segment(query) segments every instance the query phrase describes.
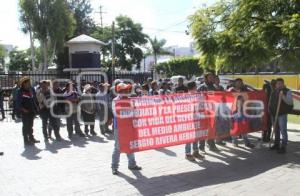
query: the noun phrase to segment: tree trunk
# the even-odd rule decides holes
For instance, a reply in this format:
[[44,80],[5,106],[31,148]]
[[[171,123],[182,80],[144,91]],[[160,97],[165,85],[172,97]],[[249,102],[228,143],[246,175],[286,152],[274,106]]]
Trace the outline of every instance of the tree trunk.
[[35,69],[35,54],[34,39],[32,33],[31,28],[29,28],[30,43],[31,53],[32,68],[32,71],[36,70]]
[[48,48],[47,39],[44,39],[42,44],[43,46],[43,66],[42,70],[43,72],[47,71],[48,63]]
[[49,65],[53,65],[51,64],[53,63],[56,52],[56,40],[53,45],[53,51],[51,56],[49,60]]

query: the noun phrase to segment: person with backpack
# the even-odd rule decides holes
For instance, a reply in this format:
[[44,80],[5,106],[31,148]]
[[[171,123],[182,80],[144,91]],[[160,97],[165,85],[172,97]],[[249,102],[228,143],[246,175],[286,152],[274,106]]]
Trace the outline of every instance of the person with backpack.
[[[276,81],[275,89],[271,94],[269,102],[269,111],[271,115],[273,120],[273,123],[276,123],[274,126],[275,130],[273,130],[275,133],[275,139],[274,144],[271,148],[271,150],[277,150],[278,153],[283,154],[281,153],[286,153],[286,149],[288,141],[287,124],[288,120],[287,118],[287,114],[293,110],[293,103],[292,92],[286,87],[283,79],[279,77]],[[277,116],[277,123],[275,122],[276,114]],[[282,140],[280,144],[280,138],[282,135]]]

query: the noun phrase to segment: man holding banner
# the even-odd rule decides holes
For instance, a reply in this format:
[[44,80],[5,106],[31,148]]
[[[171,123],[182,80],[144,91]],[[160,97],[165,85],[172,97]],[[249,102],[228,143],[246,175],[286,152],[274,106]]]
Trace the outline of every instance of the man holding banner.
[[[285,86],[284,81],[281,77],[276,80],[276,88],[271,94],[269,104],[269,110],[271,114],[273,121],[274,125],[273,132],[275,132],[275,139],[274,144],[271,148],[271,150],[277,150],[279,154],[280,153],[285,153],[288,140],[287,127],[287,115],[289,112],[293,110],[293,100],[292,95],[290,90]],[[282,135],[282,141],[280,145],[280,142],[280,135]]]
[[[216,89],[214,85],[215,77],[215,75],[214,74],[209,72],[205,74],[204,83],[204,84],[200,86],[197,90],[199,91],[197,92],[201,92],[206,91],[204,92],[211,91],[216,91]],[[208,145],[210,150],[213,151],[219,151],[219,150],[216,146],[215,141],[212,139],[208,140],[207,141]],[[200,142],[200,144],[199,149],[204,152],[205,152],[205,140],[204,140]]]
[[[113,121],[113,128],[114,132],[115,142],[114,148],[112,156],[112,164],[111,166],[113,175],[118,175],[118,170],[120,159],[120,151],[119,138],[118,129],[117,116],[119,115],[117,112],[117,108],[120,107],[130,107],[126,104],[130,102],[127,102],[127,101],[132,89],[132,85],[121,82],[122,83],[117,84],[115,88],[116,92],[118,93],[117,97],[113,100],[112,104],[113,116],[114,114]],[[128,163],[128,169],[133,170],[141,170],[142,168],[136,165],[135,157],[133,153],[127,153]],[[116,104],[117,101],[119,101],[119,105]],[[125,102],[125,105],[120,105]],[[122,100],[126,100],[123,103]]]

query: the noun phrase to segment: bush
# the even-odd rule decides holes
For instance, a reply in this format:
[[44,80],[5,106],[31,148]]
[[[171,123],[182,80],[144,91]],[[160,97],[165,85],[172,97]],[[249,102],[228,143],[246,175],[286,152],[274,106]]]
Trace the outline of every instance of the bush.
[[188,78],[192,77],[193,75],[198,76],[199,76],[203,73],[203,69],[200,67],[198,58],[190,57],[184,57],[182,58],[176,58],[169,61],[168,62],[160,63],[155,67],[156,71],[160,73],[164,73],[169,77],[176,75],[183,75],[187,77]]

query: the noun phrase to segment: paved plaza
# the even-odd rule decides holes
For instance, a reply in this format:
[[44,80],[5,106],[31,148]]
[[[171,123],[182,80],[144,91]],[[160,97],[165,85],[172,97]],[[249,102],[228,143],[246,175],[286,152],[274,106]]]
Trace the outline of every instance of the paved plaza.
[[300,125],[289,124],[289,141],[288,151],[284,156],[269,150],[267,144],[263,144],[258,140],[260,133],[251,134],[251,138],[256,147],[255,149],[244,148],[242,143],[238,149],[227,143],[226,147],[220,147],[221,151],[217,153],[207,150],[206,158],[202,161],[190,162],[185,159],[184,152],[184,146],[177,146],[158,150],[154,150],[136,153],[136,160],[143,170],[139,172],[133,172],[127,169],[127,156],[121,155],[120,176],[112,176],[110,167],[113,144],[113,136],[102,136],[97,128],[98,136],[87,138],[75,137],[71,142],[67,137],[67,133],[64,119],[61,131],[63,142],[50,141],[47,145],[42,140],[41,121],[36,117],[34,127],[36,138],[42,142],[34,147],[24,148],[22,140],[21,123],[9,122],[9,119],[0,122],[0,151],[4,151],[5,155],[0,157],[0,196],[24,195],[28,196],[37,195],[110,195],[229,195],[300,195]]

